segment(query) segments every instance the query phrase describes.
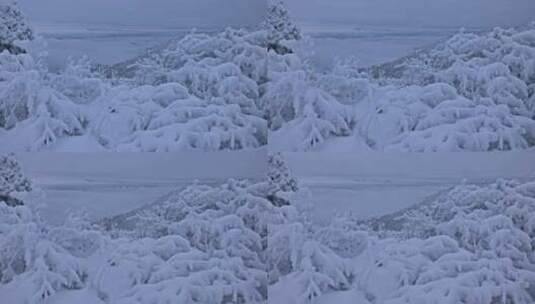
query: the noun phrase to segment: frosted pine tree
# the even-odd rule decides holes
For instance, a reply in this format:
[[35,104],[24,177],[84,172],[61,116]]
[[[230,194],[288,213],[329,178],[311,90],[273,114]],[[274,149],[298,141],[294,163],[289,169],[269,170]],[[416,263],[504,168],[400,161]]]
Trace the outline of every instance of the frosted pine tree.
[[279,54],[283,54],[292,53],[292,50],[282,43],[286,40],[300,40],[302,36],[301,32],[297,25],[294,24],[287,9],[282,1],[272,1],[268,5],[268,12],[264,26],[268,31],[268,49],[274,51]]
[[292,191],[294,192],[298,190],[297,180],[292,176],[290,171],[283,157],[282,153],[276,153],[270,155],[268,159],[268,171],[267,175],[270,182],[276,185],[279,190],[283,191]]
[[267,177],[271,190],[271,194],[267,197],[273,204],[277,206],[288,205],[290,201],[280,196],[281,192],[295,192],[299,190],[297,180],[293,178],[288,167],[287,166],[281,153],[277,153],[275,154],[271,154],[268,159],[268,168]]
[[34,34],[16,1],[5,4],[0,4],[0,52],[6,50],[13,54],[24,53],[24,50],[13,44],[18,40],[31,40],[34,38]]
[[31,191],[32,188],[30,180],[25,177],[22,173],[21,167],[12,155],[0,155],[0,202],[3,201],[9,206],[23,205],[23,202],[17,197],[19,193]]

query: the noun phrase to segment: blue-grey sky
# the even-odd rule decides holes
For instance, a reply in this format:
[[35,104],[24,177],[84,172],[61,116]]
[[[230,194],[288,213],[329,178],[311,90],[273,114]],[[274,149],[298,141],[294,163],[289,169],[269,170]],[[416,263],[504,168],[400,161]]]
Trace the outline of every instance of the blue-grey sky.
[[293,16],[300,21],[306,23],[316,23],[401,26],[476,27],[511,26],[525,24],[535,20],[535,0],[285,0]]
[[157,27],[191,27],[214,26],[244,26],[258,23],[265,14],[266,0],[19,0],[20,4],[31,21],[35,23],[69,23],[92,24],[121,25]]

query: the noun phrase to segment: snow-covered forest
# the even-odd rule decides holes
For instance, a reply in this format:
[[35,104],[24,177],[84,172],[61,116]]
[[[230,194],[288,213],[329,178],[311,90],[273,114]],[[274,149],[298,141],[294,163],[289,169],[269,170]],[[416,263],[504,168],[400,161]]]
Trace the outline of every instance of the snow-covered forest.
[[[420,202],[416,201],[410,207],[381,216],[360,219],[352,212],[341,213],[322,224],[314,222],[308,189],[301,187],[284,195],[290,203],[280,209],[285,214],[284,220],[271,226],[268,239],[270,260],[269,273],[269,303],[314,303],[318,304],[375,303],[534,303],[534,252],[535,184],[532,178],[522,181],[500,179],[494,182],[473,184],[463,183],[442,190]],[[396,205],[395,199],[388,204]],[[354,196],[355,204],[360,198]],[[332,200],[341,199],[333,195]]]
[[157,201],[121,214],[94,220],[82,212],[73,212],[60,224],[51,225],[42,215],[42,192],[26,175],[13,155],[1,156],[0,183],[0,295],[10,303],[176,303],[335,303],[473,303],[486,304],[501,303],[530,304],[535,300],[535,250],[535,183],[531,181],[500,180],[483,184],[460,184],[443,190],[421,202],[415,201],[411,207],[378,217],[360,219],[349,213],[337,216],[322,225],[312,221],[310,192],[290,170],[282,154],[270,155],[264,179],[231,179],[217,186],[192,181],[188,186],[173,191]]
[[61,224],[51,225],[41,214],[42,193],[25,175],[14,155],[5,155],[0,157],[0,290],[1,299],[10,303],[200,303],[265,303],[267,298],[267,224],[276,218],[276,208],[272,202],[277,184],[266,179],[262,181],[230,179],[223,184],[209,185],[193,181],[184,188],[174,190],[156,203],[148,202],[144,206],[116,216],[91,221],[83,212],[73,212]]
[[[42,41],[31,35],[15,35],[15,33],[33,33],[16,6],[7,5],[2,32],[9,32],[8,37],[0,36],[10,46],[15,39],[28,47],[23,48],[13,44],[18,52],[3,51],[0,56],[0,142],[11,151],[100,151],[104,150],[158,152],[193,150],[206,151],[254,149],[267,145],[267,126],[260,103],[266,78],[267,32],[259,27],[255,30],[228,29],[214,35],[192,34],[138,59],[112,67],[99,67],[84,59],[74,60],[60,73],[50,73],[44,63],[46,56],[46,47],[42,47]],[[13,17],[8,13],[13,10],[17,12]]]
[[[296,13],[300,0],[268,0],[250,5],[256,12],[243,12],[247,0],[231,0],[220,11],[215,0],[164,0],[156,7],[146,1],[132,0],[127,11],[142,20],[127,20],[101,8],[123,8],[128,1],[80,0],[85,6],[71,16],[41,7],[51,18],[111,20],[117,23],[48,25],[49,34],[29,16],[39,16],[37,7],[24,10],[33,0],[0,0],[0,304],[374,304],[534,304],[535,296],[535,23],[503,22],[491,27],[408,29],[397,28],[366,28],[350,22],[350,12],[359,17],[380,9],[374,0],[332,0],[336,14],[318,0]],[[419,0],[408,0],[402,12],[389,6],[377,20],[393,15],[409,18]],[[302,17],[320,7],[326,23],[307,24]],[[387,50],[362,59],[357,55],[379,49]],[[504,11],[504,18],[514,19],[515,9]],[[78,55],[100,43],[103,49]],[[487,25],[495,21],[478,9]],[[111,57],[104,62],[92,56],[97,54]],[[497,1],[489,0],[494,11],[500,11]],[[399,49],[385,39],[401,41]],[[213,26],[195,30],[196,23]],[[452,8],[462,0],[447,0]],[[417,23],[431,16],[414,16]],[[344,24],[328,23],[329,16]],[[349,46],[363,43],[359,51]]]
[[30,24],[16,5],[4,5],[2,9],[0,73],[0,142],[11,151],[141,151],[154,152],[191,150],[208,151],[254,149],[265,146],[276,151],[400,151],[417,152],[440,151],[483,151],[528,149],[535,145],[535,52],[533,24],[511,29],[496,28],[486,32],[472,33],[463,31],[435,45],[388,63],[362,68],[350,60],[340,60],[331,70],[319,72],[310,65],[312,39],[301,32],[282,3],[275,2],[269,6],[265,21],[253,28],[224,30],[210,34],[191,34],[137,58],[125,58],[123,63],[110,66],[97,65],[84,58],[74,60],[62,71],[50,72],[44,63],[47,55],[43,40],[33,33]]
[[[310,64],[310,55],[307,51],[311,41],[291,32],[288,52],[270,52],[269,79],[267,93],[264,97],[269,106],[268,112],[270,133],[269,143],[273,150],[282,151],[404,151],[408,152],[465,151],[485,151],[526,149],[535,146],[535,65],[535,23],[523,27],[507,29],[497,28],[487,32],[471,33],[464,30],[444,41],[392,62],[361,69],[352,59],[341,60],[329,71],[317,72]],[[282,10],[291,29],[295,31],[286,11]]]

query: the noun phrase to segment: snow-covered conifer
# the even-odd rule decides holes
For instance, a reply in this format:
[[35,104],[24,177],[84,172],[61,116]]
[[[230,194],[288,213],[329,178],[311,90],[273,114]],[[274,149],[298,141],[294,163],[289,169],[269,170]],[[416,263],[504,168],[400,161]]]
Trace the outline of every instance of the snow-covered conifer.
[[284,159],[283,153],[273,153],[268,156],[268,170],[267,174],[268,182],[272,183],[278,190],[286,192],[294,192],[298,190],[298,184],[296,179],[292,175]]
[[0,201],[4,202],[9,206],[23,205],[23,202],[17,196],[21,193],[32,191],[32,185],[29,179],[25,177],[17,160],[11,155],[0,155]]
[[290,40],[299,40],[302,36],[301,32],[297,25],[292,21],[289,13],[282,1],[274,0],[270,0],[268,3],[268,9],[266,19],[264,22],[264,26],[268,32],[268,49],[273,50],[279,54],[291,53],[292,51],[289,47],[284,45],[284,42]]
[[34,34],[20,8],[17,2],[13,1],[14,2],[0,3],[0,53],[4,50],[14,54],[22,53],[25,51],[14,44],[16,41],[31,40],[34,38]]

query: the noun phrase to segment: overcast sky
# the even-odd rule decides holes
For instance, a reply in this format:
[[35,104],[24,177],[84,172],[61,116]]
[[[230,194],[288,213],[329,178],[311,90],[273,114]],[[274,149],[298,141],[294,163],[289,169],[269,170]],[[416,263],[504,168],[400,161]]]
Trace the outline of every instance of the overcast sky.
[[294,17],[302,22],[311,23],[324,23],[366,25],[424,26],[482,27],[497,26],[511,26],[525,24],[535,20],[535,0],[285,0]]
[[258,23],[265,13],[266,0],[18,0],[32,22],[37,23],[68,23],[125,25],[155,27],[176,27],[229,26],[244,26]]

